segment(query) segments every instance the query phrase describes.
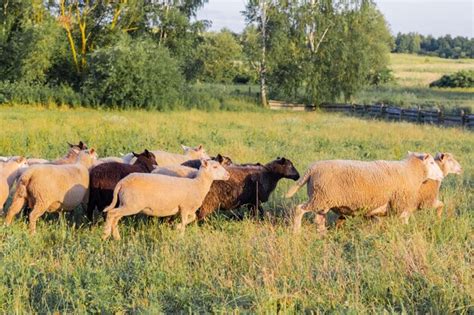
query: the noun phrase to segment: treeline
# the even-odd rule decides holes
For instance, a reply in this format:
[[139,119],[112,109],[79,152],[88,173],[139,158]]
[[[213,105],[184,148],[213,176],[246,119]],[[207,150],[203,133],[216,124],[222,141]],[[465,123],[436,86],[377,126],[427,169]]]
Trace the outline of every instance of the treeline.
[[453,37],[449,35],[436,38],[430,35],[426,36],[416,33],[410,33],[406,34],[398,33],[394,39],[394,44],[392,52],[399,53],[408,53],[432,56],[437,56],[443,58],[459,59],[460,58],[474,58],[474,38],[460,37],[462,36]]
[[321,0],[297,1],[249,0],[243,13],[248,25],[240,35],[227,30],[208,32],[211,21],[196,19],[196,11],[206,4],[208,0],[17,0],[4,2],[0,8],[0,103],[50,103],[71,105],[148,108],[161,110],[183,107],[196,107],[208,109],[231,108],[241,100],[249,101],[253,100],[229,89],[214,87],[209,84],[256,83],[260,85],[260,100],[265,106],[267,95],[283,98],[303,98],[310,102],[330,101],[340,97],[347,99],[367,84],[379,84],[391,77],[387,67],[391,38],[383,17],[370,0]]

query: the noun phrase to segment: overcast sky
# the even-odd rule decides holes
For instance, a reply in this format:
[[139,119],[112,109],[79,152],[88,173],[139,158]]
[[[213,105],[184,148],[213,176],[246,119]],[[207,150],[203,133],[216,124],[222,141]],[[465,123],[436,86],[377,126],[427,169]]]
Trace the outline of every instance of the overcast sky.
[[[446,34],[474,37],[474,0],[375,0],[379,8],[385,16],[390,26],[392,33],[406,32],[416,32],[426,35],[431,34],[435,36],[440,36]],[[224,27],[226,27],[236,32],[240,32],[245,27],[245,22],[240,12],[244,9],[246,0],[210,0],[198,13],[198,18],[212,21],[212,30],[219,30]]]

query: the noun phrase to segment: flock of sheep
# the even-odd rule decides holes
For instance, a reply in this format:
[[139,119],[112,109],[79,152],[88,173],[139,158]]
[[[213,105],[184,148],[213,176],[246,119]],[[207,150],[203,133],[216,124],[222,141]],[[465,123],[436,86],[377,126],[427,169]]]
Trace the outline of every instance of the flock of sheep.
[[460,174],[462,170],[460,165],[450,153],[439,153],[433,158],[430,154],[409,152],[403,161],[360,161],[338,160],[319,161],[312,164],[301,178],[293,163],[285,158],[279,158],[266,164],[234,164],[230,158],[219,155],[210,158],[202,146],[194,148],[183,146],[184,154],[176,154],[163,151],[145,151],[139,154],[131,153],[121,157],[98,158],[94,149],[89,149],[82,141],[77,144],[70,144],[66,156],[53,161],[20,157],[0,157],[0,214],[9,195],[14,196],[6,215],[5,224],[10,225],[16,215],[26,207],[29,211],[29,230],[35,234],[37,221],[44,213],[76,209],[79,205],[86,206],[87,217],[93,221],[96,209],[105,216],[103,239],[107,239],[111,234],[116,239],[120,239],[118,223],[122,217],[142,213],[150,216],[163,217],[180,216],[179,230],[184,232],[186,225],[197,219],[202,220],[215,210],[232,210],[244,206],[254,213],[262,213],[261,204],[267,201],[280,179],[287,178],[298,182],[286,193],[288,198],[294,195],[302,185],[307,184],[308,201],[295,207],[292,217],[294,230],[300,230],[303,214],[314,211],[318,232],[326,231],[326,214],[331,210],[337,213],[341,219],[358,211],[370,218],[396,213],[406,222],[414,210],[435,207],[440,217],[443,205],[438,196],[442,178],[451,173]]

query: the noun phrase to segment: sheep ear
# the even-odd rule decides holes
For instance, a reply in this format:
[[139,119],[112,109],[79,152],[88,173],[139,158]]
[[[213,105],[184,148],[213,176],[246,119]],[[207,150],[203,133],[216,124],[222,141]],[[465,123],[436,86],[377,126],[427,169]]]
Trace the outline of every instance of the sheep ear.
[[93,148],[92,147],[89,151],[89,152],[91,155],[95,153],[95,149]]
[[70,148],[74,147],[74,145],[69,142],[67,142],[67,143]]
[[187,146],[181,144],[181,146],[184,151],[188,151],[190,148]]
[[204,167],[208,167],[209,164],[208,161],[203,159],[202,161],[201,159],[201,166]]
[[81,150],[85,149],[85,145],[81,140],[79,143],[79,147]]
[[132,153],[134,157],[138,157],[138,153],[137,155],[136,153],[132,151]]
[[215,161],[216,161],[220,163],[222,163],[224,160],[223,156],[221,154],[217,154],[216,158],[215,156]]
[[426,160],[430,157],[432,156],[429,154],[422,154],[421,157],[424,162]]
[[407,151],[407,154],[410,156],[414,154],[412,151]]
[[201,143],[196,149],[196,151],[199,151],[203,149],[203,147]]
[[436,155],[436,159],[442,161],[445,159],[446,155],[444,153],[438,152]]

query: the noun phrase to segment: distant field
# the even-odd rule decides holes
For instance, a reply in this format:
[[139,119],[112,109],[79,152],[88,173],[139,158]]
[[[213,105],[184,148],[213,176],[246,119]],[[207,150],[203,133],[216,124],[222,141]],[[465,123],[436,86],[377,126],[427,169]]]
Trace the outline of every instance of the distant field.
[[436,57],[430,57],[411,54],[390,54],[390,67],[393,71],[398,84],[403,87],[427,87],[432,82],[438,79],[445,74],[450,74],[462,70],[474,70],[474,59],[447,59]]
[[418,106],[430,108],[441,108],[450,111],[455,111],[462,108],[466,111],[474,112],[474,88],[466,89],[451,89],[429,88],[429,84],[438,79],[445,74],[450,74],[462,70],[474,70],[474,59],[465,59],[455,60],[436,57],[430,57],[407,54],[390,54],[391,67],[396,81],[387,85],[378,87],[369,87],[357,94],[354,98],[354,102],[359,103],[382,103],[400,106],[410,107],[414,107]]
[[435,152],[439,150],[453,152],[465,169],[461,176],[450,176],[443,183],[441,195],[446,207],[442,220],[437,219],[433,210],[418,211],[407,225],[402,225],[397,217],[384,218],[379,225],[360,218],[349,218],[343,229],[330,228],[326,237],[319,237],[309,217],[304,220],[302,235],[294,235],[285,220],[293,206],[306,198],[305,188],[290,200],[281,197],[293,182],[282,180],[265,208],[272,218],[262,221],[248,219],[238,222],[216,214],[204,225],[191,225],[181,238],[170,225],[151,218],[135,217],[120,221],[122,241],[101,241],[102,225],[91,226],[79,210],[74,215],[50,215],[39,219],[37,236],[29,237],[25,218],[17,218],[11,227],[4,227],[0,217],[0,314],[57,313],[150,313],[227,313],[292,314],[343,313],[356,314],[379,313],[412,313],[429,314],[473,313],[474,291],[472,261],[474,218],[474,137],[472,132],[457,129],[359,119],[317,112],[305,113],[281,112],[171,112],[71,110],[2,106],[0,112],[0,155],[20,154],[38,157],[56,158],[64,153],[66,141],[83,140],[97,149],[100,156],[108,156],[145,148],[162,149],[177,152],[180,144],[194,145],[202,143],[210,154],[223,153],[237,162],[266,162],[281,156],[292,159],[301,174],[312,161],[324,159],[402,159],[408,150]]

